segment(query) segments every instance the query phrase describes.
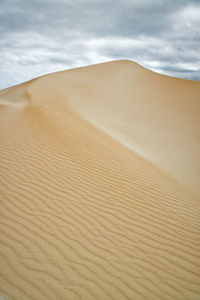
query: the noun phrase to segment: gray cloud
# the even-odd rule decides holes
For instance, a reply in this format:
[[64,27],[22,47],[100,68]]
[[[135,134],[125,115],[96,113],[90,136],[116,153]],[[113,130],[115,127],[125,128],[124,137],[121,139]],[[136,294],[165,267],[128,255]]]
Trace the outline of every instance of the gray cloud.
[[1,75],[0,88],[4,88],[46,73],[53,72],[69,68],[107,61],[115,59],[131,59],[155,71],[165,74],[189,79],[200,80],[200,22],[199,18],[200,12],[200,1],[178,0],[133,0],[28,0],[0,0],[0,70]]

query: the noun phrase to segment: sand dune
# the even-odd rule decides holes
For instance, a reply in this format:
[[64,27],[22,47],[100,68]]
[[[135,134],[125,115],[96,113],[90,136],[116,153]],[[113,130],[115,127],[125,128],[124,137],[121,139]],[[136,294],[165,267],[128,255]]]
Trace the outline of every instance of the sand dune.
[[116,61],[47,75],[8,89],[0,91],[0,240],[0,299],[156,299],[200,299],[200,164],[199,146],[200,136],[199,113],[200,105],[200,83],[168,77],[154,73],[130,61]]

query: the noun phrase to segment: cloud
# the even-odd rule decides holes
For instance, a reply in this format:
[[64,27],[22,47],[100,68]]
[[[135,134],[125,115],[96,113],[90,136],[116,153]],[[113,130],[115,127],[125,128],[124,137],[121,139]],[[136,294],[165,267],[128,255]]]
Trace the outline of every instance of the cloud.
[[0,54],[1,76],[0,89],[46,73],[117,59],[131,59],[153,70],[169,75],[196,80],[200,80],[200,56],[199,52],[200,46],[200,22],[199,18],[200,10],[200,1],[178,0],[133,0],[56,0],[0,0]]

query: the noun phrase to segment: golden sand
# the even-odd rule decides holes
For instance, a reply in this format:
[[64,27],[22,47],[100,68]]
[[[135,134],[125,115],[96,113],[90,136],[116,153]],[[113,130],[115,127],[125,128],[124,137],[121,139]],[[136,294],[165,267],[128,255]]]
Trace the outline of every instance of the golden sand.
[[47,75],[8,89],[0,91],[0,292],[0,299],[36,299],[73,299],[159,299],[200,299],[200,109],[200,83],[157,74],[129,61],[117,61]]

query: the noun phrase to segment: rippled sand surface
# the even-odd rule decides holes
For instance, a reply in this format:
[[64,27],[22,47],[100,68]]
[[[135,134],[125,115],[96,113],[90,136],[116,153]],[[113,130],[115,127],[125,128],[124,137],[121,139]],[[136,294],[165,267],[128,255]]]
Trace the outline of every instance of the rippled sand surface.
[[178,79],[156,74],[130,61],[117,61],[50,74],[0,92],[0,299],[20,300],[31,299],[134,299],[195,299],[200,300],[200,113],[200,82]]

